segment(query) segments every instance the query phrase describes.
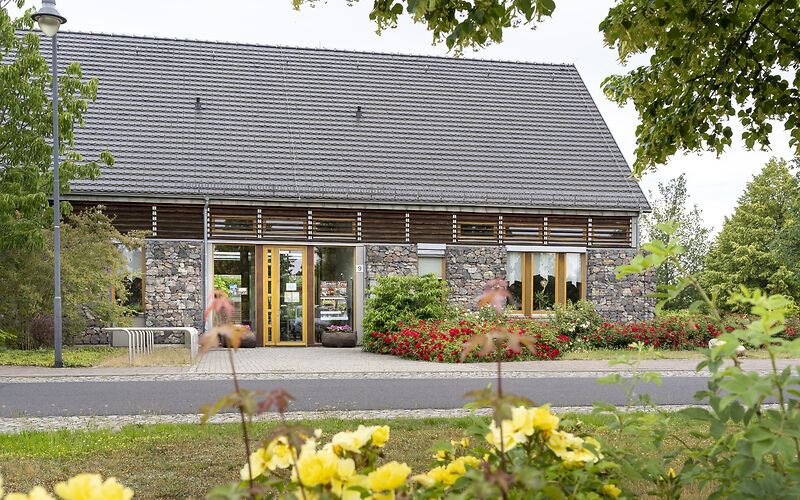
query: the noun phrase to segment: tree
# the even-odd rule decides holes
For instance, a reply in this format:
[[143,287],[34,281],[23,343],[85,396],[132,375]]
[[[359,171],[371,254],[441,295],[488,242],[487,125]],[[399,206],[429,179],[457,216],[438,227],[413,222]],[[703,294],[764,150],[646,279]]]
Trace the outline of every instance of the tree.
[[[636,131],[637,145],[634,173],[638,176],[664,162],[676,152],[710,150],[719,154],[732,143],[733,129],[726,123],[736,119],[743,128],[742,138],[747,147],[768,147],[772,121],[781,121],[792,137],[790,141],[800,155],[800,8],[796,0],[619,0],[599,26],[608,46],[616,50],[622,63],[627,63],[634,54],[649,55],[648,62],[624,75],[611,76],[602,84],[606,95],[621,105],[632,102],[641,121]],[[556,9],[553,0],[374,0],[370,18],[377,24],[379,34],[383,29],[396,27],[398,19],[405,11],[415,22],[426,24],[434,43],[443,41],[457,56],[466,48],[476,48],[502,41],[503,30],[526,24],[533,27]],[[319,0],[292,0],[295,7]]]
[[732,216],[726,218],[722,229],[708,254],[700,282],[718,296],[718,306],[735,310],[735,306],[727,302],[732,293],[738,292],[740,285],[786,295],[797,300],[800,296],[800,275],[788,267],[777,249],[776,240],[791,219],[790,208],[798,201],[798,181],[789,171],[786,161],[772,158],[764,168],[747,186]]
[[[788,211],[788,216],[783,228],[778,236],[776,247],[782,262],[796,273],[800,275],[800,195],[795,197]],[[800,186],[800,156],[794,159],[795,166],[798,170],[795,175],[797,181],[797,185]]]
[[[683,244],[685,251],[678,259],[685,272],[695,275],[702,271],[705,257],[709,250],[711,229],[704,226],[701,212],[697,205],[689,207],[685,173],[667,182],[657,184],[660,196],[653,204],[653,213],[643,216],[642,227],[646,242],[655,239],[662,241],[668,241],[670,237],[656,227],[660,224],[673,221],[681,224],[675,234]],[[657,281],[659,285],[676,285],[678,277],[684,275],[675,266],[666,264],[657,269]],[[668,309],[681,309],[686,308],[699,298],[694,288],[686,289],[676,298],[665,304]]]
[[[42,229],[52,225],[52,212],[47,197],[52,195],[53,176],[52,163],[52,128],[51,73],[39,50],[39,36],[33,32],[32,8],[26,11],[23,17],[12,20],[4,2],[0,8],[0,115],[0,251],[23,248],[45,248],[46,236]],[[98,83],[96,79],[84,79],[78,62],[67,65],[65,74],[59,77],[59,130],[61,161],[59,173],[62,193],[69,192],[69,181],[81,178],[94,178],[100,173],[97,161],[87,161],[75,150],[74,127],[84,125],[84,116],[88,108],[88,101],[96,98]],[[113,159],[107,151],[100,154],[99,161],[107,165],[113,165]],[[60,208],[65,215],[69,212],[70,207],[65,201]],[[18,8],[23,8],[24,0],[14,0]]]
[[[100,324],[124,323],[131,312],[124,306],[126,298],[126,262],[118,248],[120,244],[130,249],[142,246],[141,234],[121,235],[111,224],[111,220],[100,211],[95,209],[73,214],[62,225],[62,285],[65,334],[68,340],[86,329],[86,311]],[[0,322],[0,331],[15,338],[10,344],[23,348],[33,348],[52,344],[52,320],[54,285],[53,280],[53,240],[52,229],[44,229],[45,247],[10,249],[0,253]],[[113,289],[115,301],[109,295]]]

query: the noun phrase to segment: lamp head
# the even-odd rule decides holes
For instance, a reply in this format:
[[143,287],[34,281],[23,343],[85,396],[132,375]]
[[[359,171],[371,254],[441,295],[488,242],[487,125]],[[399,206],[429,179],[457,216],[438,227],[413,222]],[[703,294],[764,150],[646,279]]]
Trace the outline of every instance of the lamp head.
[[59,14],[55,6],[55,0],[42,0],[42,6],[36,13],[32,15],[32,19],[37,22],[38,26],[44,34],[50,37],[55,36],[59,29],[61,24],[66,23],[66,18]]

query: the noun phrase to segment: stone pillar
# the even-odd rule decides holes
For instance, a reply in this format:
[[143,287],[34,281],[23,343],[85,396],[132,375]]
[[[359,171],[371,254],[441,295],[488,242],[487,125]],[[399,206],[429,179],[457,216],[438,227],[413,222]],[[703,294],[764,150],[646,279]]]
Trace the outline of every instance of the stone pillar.
[[656,299],[646,296],[655,292],[656,286],[656,273],[653,268],[643,274],[633,275],[628,275],[619,280],[616,279],[616,267],[627,263],[640,251],[632,248],[594,248],[587,250],[586,272],[587,290],[586,298],[596,306],[598,312],[610,320],[623,322],[647,320],[653,318]]
[[[194,327],[203,332],[202,289],[202,241],[175,241],[147,240],[145,246],[145,292],[145,327]],[[173,343],[182,342],[183,334],[156,335],[156,342]]]
[[448,246],[445,251],[445,279],[451,289],[450,298],[451,302],[464,309],[477,310],[477,301],[483,290],[486,283],[493,279],[505,279],[507,255],[505,247],[497,246]]
[[417,246],[414,244],[406,244],[404,245],[365,245],[366,258],[365,262],[366,266],[366,276],[368,289],[377,284],[377,276],[399,276],[416,275],[418,272],[418,263]]

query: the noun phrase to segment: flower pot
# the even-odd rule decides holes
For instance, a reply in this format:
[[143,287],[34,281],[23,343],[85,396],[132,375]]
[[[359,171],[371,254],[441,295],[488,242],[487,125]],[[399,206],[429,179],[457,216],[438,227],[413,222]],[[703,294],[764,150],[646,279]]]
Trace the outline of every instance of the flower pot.
[[322,333],[322,345],[326,347],[355,347],[357,340],[355,331],[326,331]]

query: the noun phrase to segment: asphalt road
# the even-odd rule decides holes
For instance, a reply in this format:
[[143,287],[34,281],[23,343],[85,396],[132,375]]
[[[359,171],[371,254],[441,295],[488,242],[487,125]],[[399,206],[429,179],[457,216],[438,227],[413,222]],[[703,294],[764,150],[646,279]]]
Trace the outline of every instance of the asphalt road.
[[[189,381],[21,383],[14,384],[0,383],[0,417],[71,415],[115,415],[148,413],[165,414],[193,413],[201,406],[233,391],[231,381]],[[329,410],[461,408],[466,402],[463,396],[466,392],[487,387],[494,379],[353,379],[331,380],[306,379],[302,380],[251,380],[241,382],[242,387],[251,390],[282,387],[296,398],[290,410]],[[568,377],[504,379],[503,386],[505,391],[528,397],[538,404],[550,403],[554,406],[588,406],[596,400],[624,404],[624,391],[618,386],[598,385],[595,378]],[[674,405],[695,403],[693,397],[696,391],[705,388],[706,379],[699,377],[665,377],[661,387],[652,384],[639,386],[641,391],[651,394],[656,404]]]

